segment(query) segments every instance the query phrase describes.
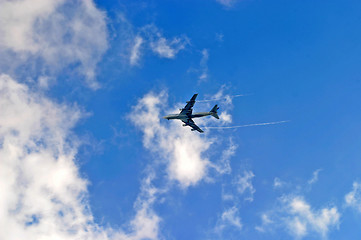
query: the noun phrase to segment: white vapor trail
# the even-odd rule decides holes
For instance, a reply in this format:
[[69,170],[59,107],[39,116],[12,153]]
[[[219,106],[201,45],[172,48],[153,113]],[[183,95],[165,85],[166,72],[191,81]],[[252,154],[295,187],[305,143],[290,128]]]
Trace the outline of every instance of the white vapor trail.
[[229,126],[213,127],[204,127],[202,128],[213,129],[225,129],[238,128],[247,127],[256,126],[271,125],[284,123],[289,122],[289,120],[285,120],[283,121],[270,122],[262,123],[249,124],[243,125],[233,126]]
[[197,100],[197,102],[208,102],[222,100],[227,100],[228,98],[232,99],[238,97],[249,96],[253,94],[238,94],[236,95],[228,96],[224,97],[211,99],[201,100]]

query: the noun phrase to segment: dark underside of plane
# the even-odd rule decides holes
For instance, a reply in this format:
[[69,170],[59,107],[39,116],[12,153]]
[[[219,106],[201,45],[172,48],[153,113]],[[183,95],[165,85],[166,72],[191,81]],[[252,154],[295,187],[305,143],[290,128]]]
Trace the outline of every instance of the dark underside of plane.
[[184,123],[183,126],[190,126],[192,131],[197,131],[201,133],[204,132],[202,129],[197,126],[193,120],[193,118],[197,118],[211,115],[212,116],[218,119],[219,119],[219,117],[216,111],[220,108],[216,105],[208,112],[203,112],[193,113],[193,107],[196,101],[195,100],[198,94],[194,94],[190,100],[189,100],[184,108],[180,109],[181,112],[178,114],[171,114],[163,117],[163,118],[168,120],[173,119],[178,119],[182,121]]

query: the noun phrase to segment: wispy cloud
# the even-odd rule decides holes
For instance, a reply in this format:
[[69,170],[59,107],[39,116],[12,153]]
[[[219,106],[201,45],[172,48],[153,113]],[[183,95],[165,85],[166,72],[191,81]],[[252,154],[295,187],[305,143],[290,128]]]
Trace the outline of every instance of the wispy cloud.
[[139,65],[140,60],[142,55],[149,51],[161,58],[166,58],[171,59],[175,58],[178,52],[186,48],[189,43],[189,39],[185,36],[178,36],[171,38],[166,38],[163,34],[161,30],[157,28],[154,24],[150,24],[140,28],[139,30],[135,31],[133,26],[128,22],[124,19],[123,21],[127,22],[128,28],[130,28],[131,32],[137,32],[131,41],[129,60],[130,65]]
[[268,226],[272,225],[275,222],[273,221],[272,221],[267,213],[263,213],[261,216],[261,221],[262,221],[261,225],[256,226],[255,229],[256,230],[260,232],[264,232],[267,231]]
[[317,182],[318,180],[318,175],[321,170],[322,172],[322,169],[318,169],[314,171],[312,175],[312,177],[309,181],[308,179],[308,184],[311,185]]
[[230,227],[237,229],[238,231],[242,230],[243,226],[241,219],[239,216],[239,209],[236,207],[234,206],[224,210],[221,215],[217,223],[215,228],[215,232],[221,235],[224,230]]
[[130,63],[131,65],[135,65],[139,63],[138,62],[141,56],[140,50],[143,42],[144,41],[142,37],[138,36],[134,38],[134,45],[131,51],[130,58]]
[[236,178],[234,182],[238,192],[243,195],[245,194],[247,195],[243,198],[246,200],[252,202],[253,200],[253,196],[256,191],[254,187],[253,188],[252,180],[255,176],[253,172],[251,171],[245,171],[247,170],[243,171],[243,174],[239,174]]
[[[331,205],[318,209],[313,208],[300,193],[294,194],[284,194],[278,199],[277,204],[273,209],[262,213],[261,218],[261,224],[256,226],[255,229],[260,232],[273,232],[277,229],[287,229],[287,232],[296,238],[301,239],[309,235],[317,235],[322,238],[326,238],[330,231],[339,227],[341,214],[336,206]],[[274,188],[278,188],[286,184],[275,177]],[[320,171],[318,170],[314,172],[315,176]],[[310,185],[310,179],[307,184]]]
[[231,157],[233,157],[236,152],[238,146],[234,143],[234,142],[230,137],[228,147],[224,150],[222,152],[220,159],[214,163],[211,163],[211,166],[216,169],[218,173],[223,174],[230,174],[232,170],[231,168],[230,161]]
[[287,197],[283,199],[285,206],[285,211],[288,216],[286,221],[289,229],[294,236],[299,237],[303,237],[312,231],[316,232],[322,237],[326,237],[327,233],[328,233],[330,228],[334,227],[338,227],[340,218],[340,214],[336,207],[323,208],[317,211],[311,209],[311,207],[303,198],[299,196],[293,197]]
[[[328,204],[325,206],[318,209],[314,208],[305,199],[302,192],[307,192],[310,190],[310,186],[316,182],[318,178],[318,174],[322,169],[318,169],[313,172],[311,179],[305,180],[306,184],[296,186],[287,181],[282,181],[278,178],[274,179],[273,188],[280,188],[286,186],[292,186],[291,193],[287,193],[283,192],[280,198],[277,199],[275,207],[268,211],[263,212],[261,216],[262,223],[254,228],[260,232],[273,232],[276,230],[282,230],[287,229],[287,233],[288,233],[298,239],[301,239],[307,236],[318,236],[320,238],[326,238],[328,234],[331,230],[338,229],[340,222],[341,213],[337,207],[333,204]],[[353,199],[353,195],[354,191],[353,191],[344,197],[349,200]],[[356,186],[353,190],[357,189],[357,183]]]
[[165,58],[174,58],[179,51],[185,48],[186,43],[187,42],[180,38],[175,38],[171,40],[167,40],[167,39],[163,37],[159,37],[159,38],[155,40],[150,42],[151,50],[159,56]]
[[154,240],[160,238],[160,226],[161,218],[157,215],[153,209],[153,206],[157,199],[160,192],[152,183],[155,177],[154,171],[149,170],[141,183],[141,190],[134,205],[136,213],[133,219],[129,222],[128,226],[130,230],[128,231],[124,231],[118,230],[111,239],[130,240],[152,239]]
[[[200,51],[201,57],[199,64],[199,66],[195,67],[191,67],[186,71],[189,73],[194,73],[198,78],[198,84],[199,84],[207,80],[208,76],[208,62],[210,54],[209,53],[209,49],[202,49],[204,50]],[[198,50],[197,52],[199,52]]]
[[216,0],[217,2],[221,4],[227,8],[228,8],[232,7],[235,3],[239,1],[240,0]]
[[232,176],[233,180],[229,183],[222,184],[222,205],[225,206],[220,216],[219,216],[213,231],[215,233],[225,239],[226,234],[229,230],[233,230],[240,231],[244,228],[241,220],[240,211],[241,207],[245,201],[249,203],[253,201],[253,196],[256,191],[252,183],[252,180],[255,176],[252,171],[248,170],[244,170],[240,173]]
[[164,37],[162,31],[158,29],[155,25],[147,25],[141,29],[141,31],[145,36],[149,43],[150,49],[156,54],[160,57],[164,58],[168,58],[171,59],[175,57],[178,52],[186,47],[189,43],[189,39],[185,36],[179,36],[168,39]]
[[331,206],[318,209],[313,209],[309,203],[304,200],[303,196],[297,195],[286,195],[279,199],[280,204],[277,208],[262,214],[261,221],[262,219],[262,224],[255,227],[256,231],[264,232],[273,231],[278,228],[287,229],[289,234],[299,239],[301,239],[309,235],[316,234],[322,238],[326,238],[329,232],[333,229],[337,229],[340,223],[340,217],[341,215],[336,206]]
[[353,184],[353,186],[352,191],[351,191],[345,195],[345,200],[346,206],[356,209],[360,214],[361,212],[361,183],[356,181]]
[[199,77],[200,80],[205,80],[208,76],[208,67],[207,63],[209,58],[209,50],[205,49],[203,49],[202,52],[202,57],[200,63],[201,71],[201,75]]
[[222,33],[216,33],[215,38],[218,42],[223,42],[224,40],[224,34]]
[[243,170],[243,172],[234,175],[231,182],[222,184],[222,199],[224,203],[232,203],[232,205],[237,206],[241,205],[245,201],[249,202],[253,202],[254,198],[254,196],[253,196],[256,191],[252,183],[252,180],[255,176],[252,171],[248,170]]
[[285,184],[285,182],[281,181],[277,176],[275,179],[274,177],[273,187],[276,188],[280,188],[284,186]]

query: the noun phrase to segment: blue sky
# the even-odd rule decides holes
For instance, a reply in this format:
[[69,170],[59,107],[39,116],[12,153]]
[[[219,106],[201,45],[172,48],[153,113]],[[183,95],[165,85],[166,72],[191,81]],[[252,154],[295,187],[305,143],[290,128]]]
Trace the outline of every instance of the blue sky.
[[[0,196],[0,224],[3,228],[0,239],[222,239],[356,239],[360,234],[361,207],[360,148],[361,33],[360,2],[351,0],[342,1],[271,1],[249,0],[171,1],[40,1],[28,0],[10,1],[0,0]],[[195,92],[199,94],[193,111],[209,111],[215,103],[219,105],[220,121],[210,117],[195,120],[205,133],[192,132],[177,121],[166,121],[162,116],[179,111]],[[287,121],[263,126],[234,127],[243,125]]]

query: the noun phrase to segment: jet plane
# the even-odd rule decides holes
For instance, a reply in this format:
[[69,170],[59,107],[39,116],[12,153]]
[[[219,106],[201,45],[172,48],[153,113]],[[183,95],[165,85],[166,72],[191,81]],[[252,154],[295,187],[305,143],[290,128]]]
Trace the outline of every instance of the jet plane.
[[163,117],[163,118],[168,120],[173,119],[178,119],[182,121],[184,123],[183,126],[189,126],[191,127],[191,131],[195,131],[195,130],[201,133],[204,132],[203,130],[198,127],[192,119],[193,118],[197,118],[211,115],[212,116],[218,119],[219,119],[219,117],[216,111],[220,108],[216,105],[212,108],[210,112],[206,112],[192,113],[193,109],[192,109],[195,103],[195,100],[198,94],[194,94],[192,98],[191,98],[189,102],[188,100],[186,106],[183,108],[179,110],[182,111],[178,114],[171,114]]

